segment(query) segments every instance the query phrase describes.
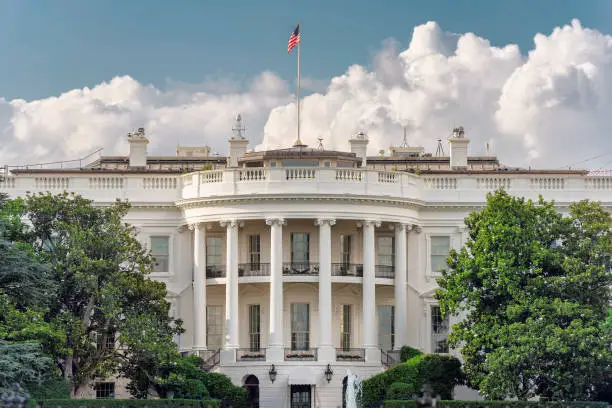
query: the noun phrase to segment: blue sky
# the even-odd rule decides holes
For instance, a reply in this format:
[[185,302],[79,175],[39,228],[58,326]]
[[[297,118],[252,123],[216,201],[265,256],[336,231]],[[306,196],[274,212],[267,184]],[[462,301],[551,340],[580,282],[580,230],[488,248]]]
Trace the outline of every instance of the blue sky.
[[583,25],[607,33],[612,32],[612,2],[608,0],[573,1],[569,0],[511,1],[411,1],[323,0],[305,1],[275,0],[242,1],[168,0],[1,0],[0,5],[0,95],[6,99],[23,98],[30,100],[55,95],[74,88],[91,87],[114,76],[128,74],[140,82],[162,87],[170,80],[197,84],[210,77],[231,76],[238,80],[245,80],[265,70],[272,70],[291,82],[295,75],[295,57],[286,55],[286,41],[297,21],[303,24],[302,75],[317,79],[326,79],[342,74],[350,64],[367,65],[384,40],[390,37],[397,38],[404,48],[408,45],[414,26],[430,20],[437,21],[444,30],[461,33],[471,32],[488,39],[495,45],[518,43],[523,53],[533,47],[533,35],[539,32],[549,34],[553,27],[569,23],[572,18],[578,18]]

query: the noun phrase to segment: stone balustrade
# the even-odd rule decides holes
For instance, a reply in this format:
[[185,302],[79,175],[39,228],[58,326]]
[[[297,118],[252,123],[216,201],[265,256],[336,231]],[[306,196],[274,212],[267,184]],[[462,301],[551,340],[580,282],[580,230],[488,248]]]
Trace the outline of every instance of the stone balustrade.
[[22,196],[28,193],[71,191],[100,202],[111,202],[118,198],[137,203],[166,203],[188,199],[266,195],[294,196],[299,194],[328,196],[335,195],[413,200],[428,203],[481,203],[486,193],[502,187],[512,194],[536,200],[541,193],[547,201],[570,202],[587,198],[608,203],[612,202],[612,176],[583,176],[579,174],[562,175],[529,173],[511,174],[477,174],[419,175],[403,172],[342,168],[240,168],[203,171],[183,175],[167,174],[94,174],[90,173],[56,174],[10,175],[0,179],[0,190],[12,196]]

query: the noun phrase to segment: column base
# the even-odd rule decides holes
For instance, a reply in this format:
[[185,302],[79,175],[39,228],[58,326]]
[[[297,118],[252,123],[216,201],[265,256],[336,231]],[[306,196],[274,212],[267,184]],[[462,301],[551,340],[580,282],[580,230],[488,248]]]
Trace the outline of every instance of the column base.
[[318,361],[329,362],[335,362],[336,358],[336,351],[334,347],[332,346],[319,346],[317,349],[317,359]]
[[377,347],[364,347],[365,349],[365,361],[369,363],[381,363],[381,350]]
[[231,364],[236,362],[236,350],[234,349],[222,349],[220,352],[220,364],[224,365],[225,364]]
[[284,347],[280,346],[271,346],[266,349],[266,361],[271,362],[277,362],[284,361],[285,357],[284,352]]

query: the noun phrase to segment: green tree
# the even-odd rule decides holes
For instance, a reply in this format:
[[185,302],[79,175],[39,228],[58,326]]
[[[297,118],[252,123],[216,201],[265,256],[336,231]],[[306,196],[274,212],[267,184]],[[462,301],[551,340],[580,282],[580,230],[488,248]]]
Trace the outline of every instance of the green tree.
[[57,287],[54,298],[45,314],[45,321],[57,326],[65,327],[66,335],[62,354],[55,356],[61,361],[62,374],[73,382],[74,392],[96,375],[111,375],[121,368],[135,363],[135,357],[147,354],[153,359],[162,350],[176,349],[172,336],[182,332],[181,321],[168,317],[169,304],[165,299],[165,284],[149,279],[152,260],[150,254],[138,241],[135,229],[122,221],[130,207],[128,203],[118,201],[110,206],[94,206],[93,202],[77,195],[65,193],[54,195],[48,194],[28,195],[23,202],[21,215],[28,221],[20,235],[32,245],[38,257],[51,268],[51,276]]
[[467,217],[465,223],[469,231],[469,240],[460,251],[451,251],[447,269],[438,280],[440,288],[436,294],[444,314],[461,314],[460,322],[453,326],[448,343],[454,347],[460,346],[469,383],[491,399],[512,398],[525,399],[536,396],[559,400],[583,400],[595,398],[594,390],[611,372],[610,332],[604,326],[610,300],[612,239],[610,215],[597,203],[583,201],[570,205],[568,217],[561,215],[552,204],[541,199],[537,203],[509,196],[504,190],[488,195],[484,209]]
[[48,376],[52,363],[50,358],[43,355],[40,345],[37,343],[8,343],[0,340],[0,393],[9,389],[15,383],[25,386],[39,384]]

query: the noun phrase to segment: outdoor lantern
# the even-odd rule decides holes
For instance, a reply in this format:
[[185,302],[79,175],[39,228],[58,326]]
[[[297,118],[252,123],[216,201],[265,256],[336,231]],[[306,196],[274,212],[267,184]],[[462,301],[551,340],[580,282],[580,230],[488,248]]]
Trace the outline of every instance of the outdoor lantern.
[[331,381],[333,374],[333,372],[330,366],[330,364],[328,364],[326,369],[324,373],[326,379],[328,383]]
[[274,383],[276,379],[277,375],[277,370],[276,372],[275,366],[273,363],[269,371],[269,377],[272,383]]

